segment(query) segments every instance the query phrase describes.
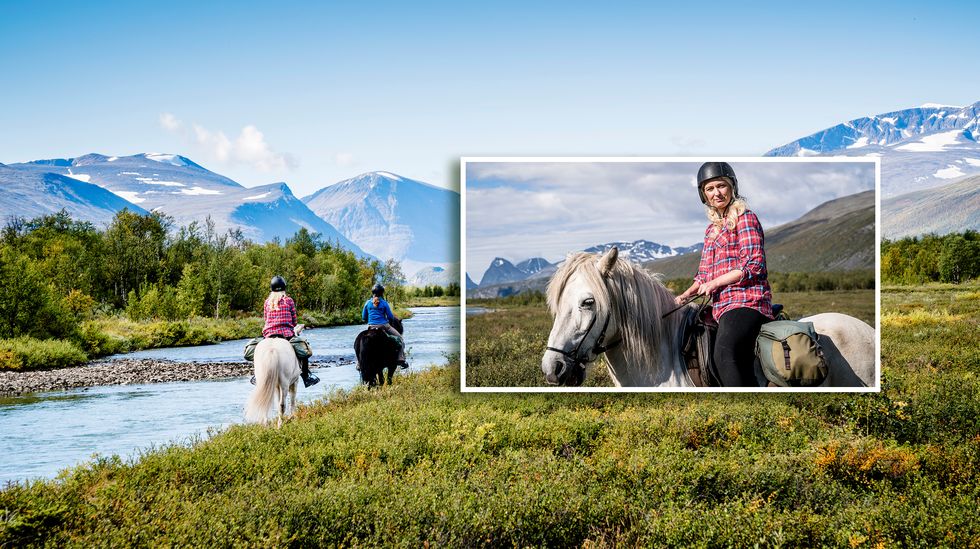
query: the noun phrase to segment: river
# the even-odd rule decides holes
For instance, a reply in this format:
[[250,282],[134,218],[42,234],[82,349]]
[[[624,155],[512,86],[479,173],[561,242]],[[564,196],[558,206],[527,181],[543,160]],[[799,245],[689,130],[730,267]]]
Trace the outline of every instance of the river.
[[[91,459],[94,454],[137,458],[139,451],[170,443],[186,443],[242,421],[244,404],[252,388],[246,377],[228,379],[118,386],[102,386],[0,399],[0,487],[8,482],[36,478],[53,478],[63,469]],[[447,355],[459,352],[459,307],[410,308],[414,316],[404,321],[411,372],[447,363]],[[322,380],[317,386],[298,389],[298,401],[304,403],[325,399],[335,388],[348,389],[360,383],[359,376],[353,365],[353,340],[364,325],[311,329],[304,332],[314,350],[316,361],[326,360],[339,365],[318,367],[314,371]],[[112,358],[160,358],[185,362],[239,361],[246,339],[205,346],[158,349],[120,355]]]

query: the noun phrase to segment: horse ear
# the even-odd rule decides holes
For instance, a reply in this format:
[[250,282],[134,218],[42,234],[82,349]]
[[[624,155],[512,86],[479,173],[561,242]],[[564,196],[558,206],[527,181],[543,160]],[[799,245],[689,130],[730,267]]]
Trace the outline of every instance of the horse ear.
[[601,257],[598,262],[598,266],[600,274],[605,277],[609,275],[617,260],[618,254],[618,248],[614,246]]

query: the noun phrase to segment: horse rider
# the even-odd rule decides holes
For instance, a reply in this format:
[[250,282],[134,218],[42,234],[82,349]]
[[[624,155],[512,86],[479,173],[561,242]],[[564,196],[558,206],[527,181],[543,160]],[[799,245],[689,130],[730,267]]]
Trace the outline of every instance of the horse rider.
[[[319,378],[309,371],[309,359],[312,353],[308,342],[303,338],[296,336],[297,315],[295,301],[286,294],[286,281],[280,276],[276,275],[270,281],[270,293],[264,303],[264,327],[262,333],[263,338],[277,337],[287,339],[296,351],[301,367],[301,376],[305,387],[309,387],[319,382]],[[246,356],[250,346],[254,352],[254,345],[258,343],[259,337],[251,341],[246,348]],[[251,384],[255,384],[254,374],[251,379]]]
[[678,306],[696,295],[709,296],[713,302],[712,314],[718,325],[713,357],[723,386],[756,386],[754,346],[762,324],[773,319],[771,287],[768,282],[763,229],[756,215],[748,209],[747,201],[739,195],[736,175],[731,166],[724,162],[706,162],[700,167],[697,177],[699,194],[710,222],[705,233],[704,244],[697,273],[691,286],[675,299]]
[[362,310],[362,319],[368,323],[369,329],[382,329],[390,336],[394,337],[399,342],[398,359],[397,364],[403,369],[408,368],[408,363],[406,362],[404,350],[405,346],[403,337],[389,322],[397,320],[393,313],[387,301],[383,298],[385,290],[381,283],[376,283],[371,290],[372,296],[366,301]]

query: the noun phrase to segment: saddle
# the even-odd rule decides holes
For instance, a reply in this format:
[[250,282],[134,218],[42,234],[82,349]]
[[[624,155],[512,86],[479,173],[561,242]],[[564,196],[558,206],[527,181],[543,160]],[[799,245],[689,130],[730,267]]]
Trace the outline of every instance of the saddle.
[[[683,357],[687,367],[689,377],[697,387],[718,387],[722,386],[716,365],[713,359],[713,352],[716,334],[718,326],[712,315],[710,300],[694,308],[687,308],[685,314],[681,348]],[[785,317],[782,304],[772,304],[773,315],[778,319]]]

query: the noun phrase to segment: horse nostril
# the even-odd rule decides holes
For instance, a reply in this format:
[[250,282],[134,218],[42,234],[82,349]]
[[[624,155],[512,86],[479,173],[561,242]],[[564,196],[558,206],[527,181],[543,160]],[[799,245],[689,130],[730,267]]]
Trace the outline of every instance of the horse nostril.
[[555,376],[559,383],[563,382],[568,373],[568,368],[567,364],[563,361],[557,361],[556,366],[555,372]]

